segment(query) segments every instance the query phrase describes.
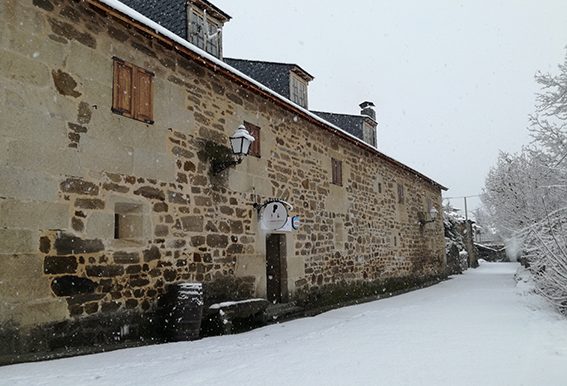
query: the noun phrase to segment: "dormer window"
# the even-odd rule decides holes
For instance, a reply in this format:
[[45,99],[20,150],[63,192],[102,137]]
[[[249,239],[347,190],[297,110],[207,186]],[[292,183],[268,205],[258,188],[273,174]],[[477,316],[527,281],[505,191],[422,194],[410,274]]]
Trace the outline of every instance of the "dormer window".
[[204,50],[217,58],[221,58],[221,36],[222,36],[220,24],[205,14],[196,9],[192,9],[190,14],[189,31],[189,41],[198,47]]
[[307,109],[308,104],[307,93],[307,82],[297,75],[291,71],[290,76],[290,97],[291,101]]
[[188,41],[212,55],[222,59],[222,28],[224,24],[230,17],[208,2],[196,0],[191,0],[188,5]]

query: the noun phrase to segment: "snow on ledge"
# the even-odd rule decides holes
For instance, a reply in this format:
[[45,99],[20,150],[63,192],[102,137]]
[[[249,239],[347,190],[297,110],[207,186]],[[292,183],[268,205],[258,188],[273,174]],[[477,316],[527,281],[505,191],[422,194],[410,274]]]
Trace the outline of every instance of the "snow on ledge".
[[274,97],[307,115],[322,124],[335,130],[375,152],[386,157],[430,181],[446,190],[447,188],[421,173],[379,150],[374,146],[353,135],[304,108],[284,97],[250,77],[241,72],[210,54],[194,45],[140,13],[117,0],[90,0],[104,4],[129,17],[147,27],[152,29],[157,33],[164,36],[178,44],[197,54],[218,66],[228,71],[255,86]]
[[256,302],[265,301],[265,299],[259,298],[251,298],[253,299],[249,299],[238,301],[229,301],[220,303],[212,304],[208,309],[215,310],[240,304],[252,303]]

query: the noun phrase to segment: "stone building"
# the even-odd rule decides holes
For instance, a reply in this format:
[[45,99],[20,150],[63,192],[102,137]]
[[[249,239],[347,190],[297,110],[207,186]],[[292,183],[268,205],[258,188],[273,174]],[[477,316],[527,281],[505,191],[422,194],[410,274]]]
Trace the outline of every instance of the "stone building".
[[[149,317],[169,284],[184,281],[211,283],[229,277],[236,286],[245,286],[251,295],[282,303],[337,284],[373,283],[390,278],[424,280],[443,275],[445,262],[442,220],[419,224],[431,207],[440,208],[442,186],[220,61],[222,42],[206,46],[216,58],[115,0],[5,0],[0,3],[0,277],[0,357],[4,361],[20,360],[20,354],[47,351],[81,344],[104,344],[125,339],[152,336]],[[287,201],[302,223],[296,231],[264,231],[259,225],[258,206],[274,198]],[[253,152],[235,167],[215,174],[210,165],[228,158],[228,138],[242,123],[256,136]],[[230,17],[206,1],[189,1],[187,22],[202,14],[224,24]],[[206,33],[221,37],[219,26]]]

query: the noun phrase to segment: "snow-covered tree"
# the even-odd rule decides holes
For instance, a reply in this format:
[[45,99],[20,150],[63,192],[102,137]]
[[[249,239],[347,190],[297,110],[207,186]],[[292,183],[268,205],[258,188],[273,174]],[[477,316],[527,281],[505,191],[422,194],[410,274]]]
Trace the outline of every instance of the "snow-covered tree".
[[549,189],[557,184],[556,174],[550,172],[547,164],[543,163],[541,158],[534,156],[537,152],[533,150],[524,149],[521,153],[517,154],[500,153],[497,163],[490,171],[485,182],[485,188],[482,199],[487,211],[490,215],[495,226],[503,237],[509,237],[514,233],[536,222],[548,213],[550,209],[556,209],[562,200],[556,195],[558,189]]
[[541,92],[538,94],[535,113],[530,117],[530,134],[534,140],[518,154],[501,153],[496,164],[487,175],[482,201],[495,227],[504,238],[520,239],[524,241],[523,247],[541,293],[563,310],[567,310],[567,240],[565,236],[567,231],[567,56],[565,63],[559,66],[558,74],[536,74],[536,81],[541,87]]
[[559,73],[554,75],[538,73],[535,78],[541,87],[541,91],[538,95],[535,113],[530,118],[530,133],[533,139],[532,144],[523,148],[519,154],[501,153],[496,164],[490,171],[486,179],[485,190],[482,200],[496,227],[505,237],[543,219],[549,213],[567,206],[567,56],[565,63],[559,66]]

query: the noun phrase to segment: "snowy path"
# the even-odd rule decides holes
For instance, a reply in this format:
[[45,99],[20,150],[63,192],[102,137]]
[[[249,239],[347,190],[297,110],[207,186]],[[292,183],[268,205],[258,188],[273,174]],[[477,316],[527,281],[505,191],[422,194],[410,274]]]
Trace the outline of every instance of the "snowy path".
[[567,385],[567,321],[554,312],[542,299],[516,286],[513,276],[518,266],[514,264],[485,263],[479,268],[432,287],[385,300],[344,308],[313,317],[258,329],[245,334],[204,339],[200,341],[139,348],[53,361],[0,367],[0,385],[317,385]]

